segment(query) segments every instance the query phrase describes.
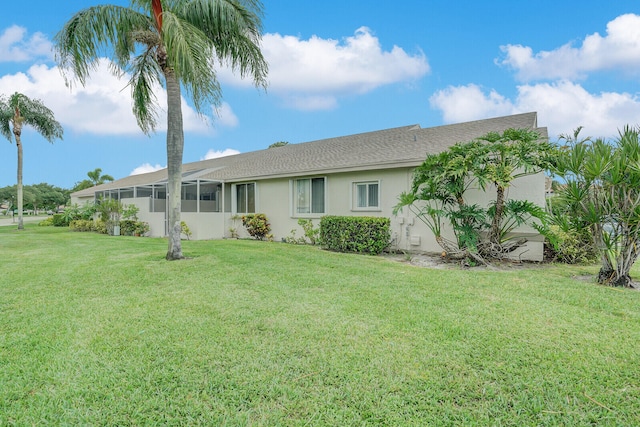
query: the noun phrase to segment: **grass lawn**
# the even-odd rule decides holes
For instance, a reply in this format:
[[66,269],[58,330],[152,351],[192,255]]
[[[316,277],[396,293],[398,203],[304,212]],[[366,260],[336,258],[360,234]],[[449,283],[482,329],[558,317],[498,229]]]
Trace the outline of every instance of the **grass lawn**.
[[22,233],[11,227],[0,227],[0,425],[72,425],[341,426],[364,425],[414,426],[437,425],[592,425],[631,426],[640,424],[640,292],[602,287],[570,276],[596,273],[597,267],[554,266],[507,271],[437,270],[418,268],[384,258],[332,253],[313,247],[251,241],[184,241],[182,247],[191,260],[165,262],[166,241],[161,239],[107,236],[28,224]]

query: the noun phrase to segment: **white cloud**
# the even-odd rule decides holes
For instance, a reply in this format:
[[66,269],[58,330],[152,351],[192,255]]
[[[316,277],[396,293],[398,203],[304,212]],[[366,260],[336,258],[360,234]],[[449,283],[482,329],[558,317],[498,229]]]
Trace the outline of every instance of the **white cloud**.
[[228,148],[223,150],[219,150],[209,149],[205,156],[200,159],[202,160],[206,160],[223,157],[239,154],[240,154],[240,151],[233,149]]
[[52,52],[52,44],[43,33],[37,32],[27,38],[27,28],[14,25],[4,30],[0,36],[0,62],[22,62],[40,58],[50,59],[53,57]]
[[446,124],[533,111],[537,111],[539,124],[548,128],[550,138],[554,139],[560,134],[572,133],[577,126],[584,126],[583,134],[598,137],[613,137],[617,135],[617,131],[627,124],[637,125],[640,117],[640,98],[626,93],[603,92],[599,94],[591,94],[580,85],[567,81],[519,86],[516,100],[510,100],[493,90],[486,93],[478,86],[471,84],[466,86],[452,87],[436,92],[430,99],[431,107],[441,111]]
[[214,114],[216,118],[215,123],[218,123],[226,127],[235,127],[239,124],[239,120],[228,103],[222,101],[221,105],[214,109]]
[[519,45],[509,45],[501,46],[501,50],[505,53],[505,58],[496,62],[516,70],[517,78],[523,81],[530,81],[538,79],[569,79],[582,78],[589,72],[615,69],[637,76],[640,65],[640,15],[632,14],[624,14],[607,23],[606,36],[602,36],[598,33],[591,34],[584,39],[581,46],[575,48],[571,42],[551,51],[541,51],[535,54],[530,47]]
[[[368,27],[360,27],[353,36],[340,41],[313,36],[307,40],[292,36],[285,36],[278,34],[265,34],[262,43],[262,52],[269,65],[269,92],[283,97],[288,105],[302,110],[330,109],[336,107],[339,96],[366,93],[388,84],[412,82],[421,78],[430,71],[427,59],[422,52],[412,55],[407,54],[402,48],[395,46],[389,51],[384,51],[378,38],[374,36]],[[226,68],[220,71],[219,78],[223,83],[246,86],[252,83],[248,80],[242,80]]]
[[514,112],[514,107],[510,101],[492,89],[487,95],[482,90],[482,88],[474,84],[455,87],[451,86],[445,89],[438,91],[430,97],[430,103],[431,107],[442,111],[444,121],[448,123],[462,122],[484,118],[497,116],[508,115]]
[[[58,68],[44,65],[34,65],[25,73],[0,76],[0,93],[9,93],[20,92],[30,97],[41,99],[54,113],[57,119],[67,131],[105,135],[129,135],[141,133],[131,109],[131,94],[126,78],[118,79],[111,74],[107,60],[102,60],[96,70],[92,72],[84,87],[76,83],[72,85],[71,89],[66,86]],[[182,101],[184,132],[211,133],[212,129],[208,127],[205,120],[183,101]],[[159,86],[154,89],[160,105],[157,130],[161,132],[166,130],[166,112],[162,109],[166,104],[166,91]]]
[[158,164],[154,165],[152,165],[148,163],[145,163],[135,168],[130,174],[131,177],[131,175],[135,175],[153,172],[166,168],[166,166],[162,166]]

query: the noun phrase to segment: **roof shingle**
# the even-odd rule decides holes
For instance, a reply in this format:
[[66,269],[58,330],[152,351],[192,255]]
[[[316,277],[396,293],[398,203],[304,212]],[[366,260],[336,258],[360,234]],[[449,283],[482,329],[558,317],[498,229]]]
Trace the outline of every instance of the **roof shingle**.
[[[434,154],[445,150],[458,142],[467,142],[491,132],[501,132],[509,128],[520,128],[537,129],[543,138],[547,138],[546,128],[537,128],[537,112],[527,113],[422,129],[418,124],[377,131],[357,134],[271,148],[219,158],[183,164],[183,175],[196,174],[198,178],[229,182],[336,172],[418,166],[423,162],[427,154]],[[75,193],[76,197],[93,195],[96,190],[102,190],[129,187],[159,182],[167,178],[166,168],[155,172],[131,176]]]

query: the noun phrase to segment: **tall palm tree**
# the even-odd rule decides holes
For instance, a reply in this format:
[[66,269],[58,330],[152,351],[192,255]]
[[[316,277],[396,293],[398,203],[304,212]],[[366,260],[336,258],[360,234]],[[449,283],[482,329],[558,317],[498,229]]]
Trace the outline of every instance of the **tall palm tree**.
[[87,175],[92,184],[92,186],[96,186],[104,183],[108,181],[114,181],[114,178],[110,175],[106,174],[102,174],[102,170],[101,168],[97,168],[92,171],[88,172]]
[[243,77],[251,77],[256,86],[266,87],[267,64],[260,50],[262,6],[259,0],[131,0],[130,7],[107,5],[96,6],[80,11],[69,20],[55,38],[58,62],[63,70],[70,71],[83,85],[91,70],[97,67],[100,56],[106,51],[111,52],[112,70],[115,75],[129,74],[133,105],[133,112],[142,131],[148,134],[154,131],[157,124],[157,105],[153,90],[154,84],[164,84],[167,92],[167,143],[169,247],[166,258],[170,260],[183,258],[180,237],[181,186],[184,139],[181,105],[181,88],[185,90],[192,100],[196,110],[201,113],[204,107],[211,104],[220,105],[221,90],[216,77],[215,63],[229,65]]
[[32,127],[46,139],[51,142],[58,138],[62,140],[63,134],[63,127],[55,120],[53,112],[49,109],[39,100],[33,100],[20,93],[17,92],[7,98],[1,95],[0,100],[0,131],[11,143],[12,139],[12,133],[15,138],[18,153],[17,178],[18,229],[23,230],[23,185],[22,180],[23,176],[23,150],[21,138],[23,125],[27,125]]

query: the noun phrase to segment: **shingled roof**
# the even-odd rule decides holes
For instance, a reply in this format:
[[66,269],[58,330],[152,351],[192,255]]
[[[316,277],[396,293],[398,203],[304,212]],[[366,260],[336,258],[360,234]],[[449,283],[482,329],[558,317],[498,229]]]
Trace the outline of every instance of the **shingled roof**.
[[[493,131],[501,132],[509,128],[525,128],[538,130],[543,138],[547,138],[547,129],[537,127],[537,112],[527,113],[422,129],[418,124],[390,129],[288,145],[224,157],[183,164],[183,180],[202,179],[229,182],[352,171],[419,166],[428,154],[438,153],[459,142],[467,142]],[[75,193],[78,197],[94,195],[94,191],[128,187],[161,182],[167,179],[167,169],[131,176]]]

